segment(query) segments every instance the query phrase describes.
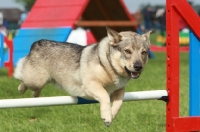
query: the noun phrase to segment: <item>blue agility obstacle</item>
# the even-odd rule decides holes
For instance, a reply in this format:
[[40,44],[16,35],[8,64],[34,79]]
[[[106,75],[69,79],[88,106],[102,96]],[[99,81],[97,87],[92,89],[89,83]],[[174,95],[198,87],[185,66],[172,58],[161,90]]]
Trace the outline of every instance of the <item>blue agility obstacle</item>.
[[[73,28],[67,27],[64,27],[60,28],[40,28],[34,29],[36,28],[30,29],[20,29],[18,32],[18,33],[13,40],[13,46],[14,50],[13,55],[13,61],[15,67],[19,59],[25,56],[29,53],[32,43],[41,39],[47,39],[51,40],[65,42],[68,37],[72,29]],[[6,52],[5,56],[8,58],[8,52]]]
[[199,116],[200,114],[200,40],[198,40],[196,36],[195,36],[193,32],[190,32],[190,70],[189,68],[190,74],[190,84],[189,82],[190,88],[189,103],[189,112],[190,116]]
[[0,32],[0,67],[3,67],[4,65],[4,38],[2,34]]

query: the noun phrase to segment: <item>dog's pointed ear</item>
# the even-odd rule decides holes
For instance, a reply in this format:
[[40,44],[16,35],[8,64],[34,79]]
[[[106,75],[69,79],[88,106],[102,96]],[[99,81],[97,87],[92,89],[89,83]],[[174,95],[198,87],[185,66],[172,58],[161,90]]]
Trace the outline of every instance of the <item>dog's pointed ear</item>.
[[148,42],[148,46],[150,46],[150,34],[154,33],[155,32],[151,30],[149,31],[142,35],[142,36],[144,39],[144,40]]
[[107,31],[107,35],[110,42],[110,45],[115,46],[117,46],[119,41],[121,40],[121,37],[118,32],[115,31],[107,27],[106,26]]
[[142,35],[144,37],[145,37],[146,40],[149,39],[150,35],[151,34],[155,32],[151,30]]

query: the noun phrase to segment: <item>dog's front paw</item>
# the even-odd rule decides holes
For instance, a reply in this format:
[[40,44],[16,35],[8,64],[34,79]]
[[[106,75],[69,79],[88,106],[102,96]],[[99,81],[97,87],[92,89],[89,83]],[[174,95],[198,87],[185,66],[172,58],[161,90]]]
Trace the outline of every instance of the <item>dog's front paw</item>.
[[112,115],[110,110],[106,110],[108,111],[102,111],[101,113],[101,117],[104,122],[104,123],[108,128],[111,124],[112,120]]

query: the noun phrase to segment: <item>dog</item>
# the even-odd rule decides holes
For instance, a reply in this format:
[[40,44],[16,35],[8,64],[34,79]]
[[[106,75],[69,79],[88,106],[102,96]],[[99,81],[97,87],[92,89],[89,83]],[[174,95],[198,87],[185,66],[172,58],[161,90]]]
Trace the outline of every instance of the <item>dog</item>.
[[18,61],[14,74],[14,78],[21,80],[21,83],[18,87],[18,91],[23,94],[28,88],[33,91],[33,97],[39,97],[41,91],[45,85],[50,82],[53,82],[67,91],[70,95],[90,99],[97,100],[100,104],[100,114],[106,126],[109,126],[118,113],[122,105],[126,85],[131,78],[136,79],[139,77],[148,61],[148,50],[150,46],[150,39],[149,39],[151,31],[141,35],[131,31],[117,32],[107,27],[106,26],[107,33],[106,37],[96,44],[85,46],[81,46],[76,44],[65,42],[59,42],[48,40],[40,40],[33,43],[28,55]]

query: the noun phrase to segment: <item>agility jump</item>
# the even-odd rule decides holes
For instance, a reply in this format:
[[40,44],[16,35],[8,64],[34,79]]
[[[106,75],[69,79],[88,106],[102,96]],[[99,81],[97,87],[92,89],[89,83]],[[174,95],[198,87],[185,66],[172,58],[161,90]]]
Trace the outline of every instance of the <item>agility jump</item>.
[[[167,8],[166,6],[167,28],[167,44],[166,42],[167,50],[167,54],[166,58],[167,63],[166,68],[167,66],[167,75],[166,82],[167,84],[166,89],[168,93],[168,96],[169,100],[167,104],[166,111],[166,131],[168,132],[181,131],[196,131],[200,130],[200,117],[180,117],[179,114],[179,67],[180,69],[179,60],[179,21],[180,17],[185,20],[185,21],[195,35],[197,37],[192,37],[190,42],[190,46],[192,46],[192,50],[190,50],[191,57],[195,54],[195,58],[192,58],[191,64],[190,62],[190,67],[192,71],[192,75],[191,73],[190,77],[193,76],[190,80],[190,87],[191,91],[192,89],[193,96],[191,96],[190,101],[191,102],[193,107],[190,110],[196,109],[199,114],[199,104],[200,99],[198,98],[200,94],[199,91],[199,65],[200,64],[196,65],[194,59],[195,59],[198,63],[200,59],[199,57],[200,41],[199,42],[200,36],[200,19],[193,9],[186,0],[166,0]],[[197,67],[198,71],[193,71],[196,69],[192,69],[192,68]],[[198,78],[193,79],[195,78],[194,73],[197,74]],[[194,95],[197,95],[198,93],[198,97],[194,97]],[[196,101],[193,100],[196,98]]]

